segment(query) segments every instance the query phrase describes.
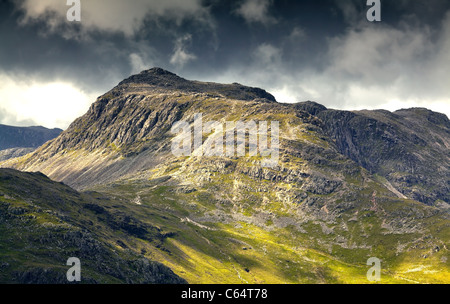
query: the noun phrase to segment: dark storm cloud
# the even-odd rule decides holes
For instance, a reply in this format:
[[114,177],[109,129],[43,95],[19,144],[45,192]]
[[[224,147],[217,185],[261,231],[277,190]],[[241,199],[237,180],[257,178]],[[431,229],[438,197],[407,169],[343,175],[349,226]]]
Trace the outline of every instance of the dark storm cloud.
[[275,94],[280,102],[313,99],[328,106],[343,108],[368,108],[410,106],[438,107],[448,114],[449,92],[446,73],[449,67],[450,39],[450,2],[445,0],[418,1],[414,0],[382,0],[382,22],[372,24],[365,19],[367,8],[364,0],[338,0],[294,1],[258,0],[225,1],[213,0],[122,1],[82,0],[82,19],[80,23],[68,23],[65,17],[68,7],[63,0],[13,0],[0,2],[0,73],[12,83],[22,78],[43,83],[55,81],[69,82],[90,96],[98,96],[132,73],[155,66],[166,68],[186,78],[211,81],[236,82],[261,87]]

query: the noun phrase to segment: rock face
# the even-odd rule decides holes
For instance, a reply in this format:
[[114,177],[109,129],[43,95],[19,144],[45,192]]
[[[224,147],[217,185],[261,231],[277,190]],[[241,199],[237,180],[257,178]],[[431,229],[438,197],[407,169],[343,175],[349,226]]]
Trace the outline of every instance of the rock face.
[[370,171],[384,177],[405,196],[430,205],[439,200],[450,203],[450,121],[445,115],[421,108],[406,109],[397,111],[393,113],[384,110],[368,111],[345,111],[329,110],[319,105],[312,107],[310,103],[301,103],[296,106],[315,115],[324,122],[323,129],[334,140],[339,151]]
[[[30,154],[2,162],[0,166],[29,171],[41,171],[54,180],[63,182],[91,197],[91,201],[82,206],[80,221],[89,232],[100,234],[109,245],[156,259],[172,268],[177,274],[193,283],[330,282],[360,282],[366,279],[366,269],[361,268],[369,257],[378,257],[386,262],[386,274],[392,282],[403,282],[403,278],[423,282],[441,282],[450,272],[448,245],[449,239],[449,156],[450,138],[448,117],[423,109],[411,109],[394,112],[380,111],[336,111],[313,102],[290,104],[277,103],[273,96],[261,89],[246,87],[239,84],[220,84],[186,80],[170,72],[155,68],[130,77],[97,99],[83,116],[75,120],[65,131]],[[169,131],[175,122],[184,120],[192,129],[196,113],[202,113],[203,122],[256,121],[279,121],[279,159],[274,167],[262,167],[263,156],[193,156],[177,157],[170,152],[174,135]],[[221,135],[203,132],[203,149],[209,137]],[[54,204],[52,210],[60,210],[61,204]]]

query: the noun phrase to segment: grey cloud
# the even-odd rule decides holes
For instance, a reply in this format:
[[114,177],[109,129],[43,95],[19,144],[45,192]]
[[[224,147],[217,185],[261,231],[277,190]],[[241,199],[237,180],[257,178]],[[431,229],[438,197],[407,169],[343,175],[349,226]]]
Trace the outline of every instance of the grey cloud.
[[189,62],[196,59],[197,57],[193,54],[189,53],[187,49],[189,45],[192,41],[192,36],[188,34],[178,38],[175,43],[175,44],[174,52],[170,59],[170,63],[177,66],[182,67]]
[[335,3],[340,12],[343,14],[345,22],[349,24],[353,24],[362,22],[360,21],[365,18],[365,11],[362,9],[366,7],[366,0],[362,1],[358,0],[350,0],[344,1],[340,0],[336,0]]
[[256,60],[261,64],[268,65],[279,64],[281,61],[281,50],[271,44],[266,43],[262,43],[264,44],[259,45],[254,52],[255,60]]
[[14,126],[37,126],[40,124],[34,120],[29,118],[23,119],[18,118],[16,113],[8,111],[7,109],[1,108],[0,109],[0,123],[2,124]]
[[236,9],[236,13],[241,16],[249,23],[256,23],[254,22],[265,24],[267,25],[275,23],[277,21],[274,17],[270,15],[270,11],[269,8],[273,1],[271,0],[246,0],[241,3],[241,5]]
[[186,18],[195,18],[198,20],[203,20],[206,25],[210,20],[208,9],[202,6],[200,0],[167,0],[163,1],[155,0],[136,0],[132,1],[114,0],[97,0],[81,1],[81,22],[67,25],[68,22],[66,18],[67,10],[71,7],[66,5],[66,1],[42,0],[38,1],[30,0],[15,0],[16,4],[24,13],[22,24],[38,21],[44,21],[47,25],[47,30],[53,33],[58,32],[63,36],[75,38],[74,26],[79,25],[84,38],[89,31],[95,30],[115,32],[120,32],[128,36],[132,36],[142,25],[146,18],[155,18],[164,17],[172,20],[179,25]]
[[[330,66],[326,72],[333,78],[365,87],[373,86],[395,91],[399,98],[406,100],[413,98],[420,99],[432,99],[450,93],[449,87],[440,85],[443,69],[447,69],[450,64],[448,54],[450,50],[448,46],[450,26],[450,19],[448,14],[438,29],[432,29],[427,26],[420,26],[414,23],[403,22],[401,26],[395,28],[383,25],[368,25],[362,28],[355,28],[348,31],[345,36],[337,37],[330,42]],[[436,42],[434,37],[438,37]]]

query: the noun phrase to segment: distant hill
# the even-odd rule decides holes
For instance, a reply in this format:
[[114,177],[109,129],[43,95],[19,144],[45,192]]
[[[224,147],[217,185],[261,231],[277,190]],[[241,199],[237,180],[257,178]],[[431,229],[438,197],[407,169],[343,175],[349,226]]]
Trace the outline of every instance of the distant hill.
[[3,150],[11,148],[36,148],[40,146],[47,141],[52,139],[58,136],[63,130],[56,128],[50,129],[40,126],[24,127],[20,127],[4,125],[0,124],[0,150]]

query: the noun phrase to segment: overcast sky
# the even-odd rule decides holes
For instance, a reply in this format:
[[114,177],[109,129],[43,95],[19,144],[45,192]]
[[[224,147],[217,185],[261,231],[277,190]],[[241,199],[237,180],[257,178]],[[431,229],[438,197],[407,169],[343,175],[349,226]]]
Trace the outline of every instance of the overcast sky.
[[274,95],[279,102],[316,101],[328,107],[351,110],[384,108],[392,111],[401,108],[424,107],[450,115],[450,0],[382,0],[381,21],[372,23],[366,20],[366,0],[242,0],[238,1],[202,0],[81,0],[81,22],[69,22],[66,17],[68,9],[67,0],[0,0],[0,123],[15,125],[36,125],[65,128],[77,117],[83,115],[96,98],[130,75],[155,66],[164,68],[185,78],[226,83],[238,82],[247,85],[261,87]]

